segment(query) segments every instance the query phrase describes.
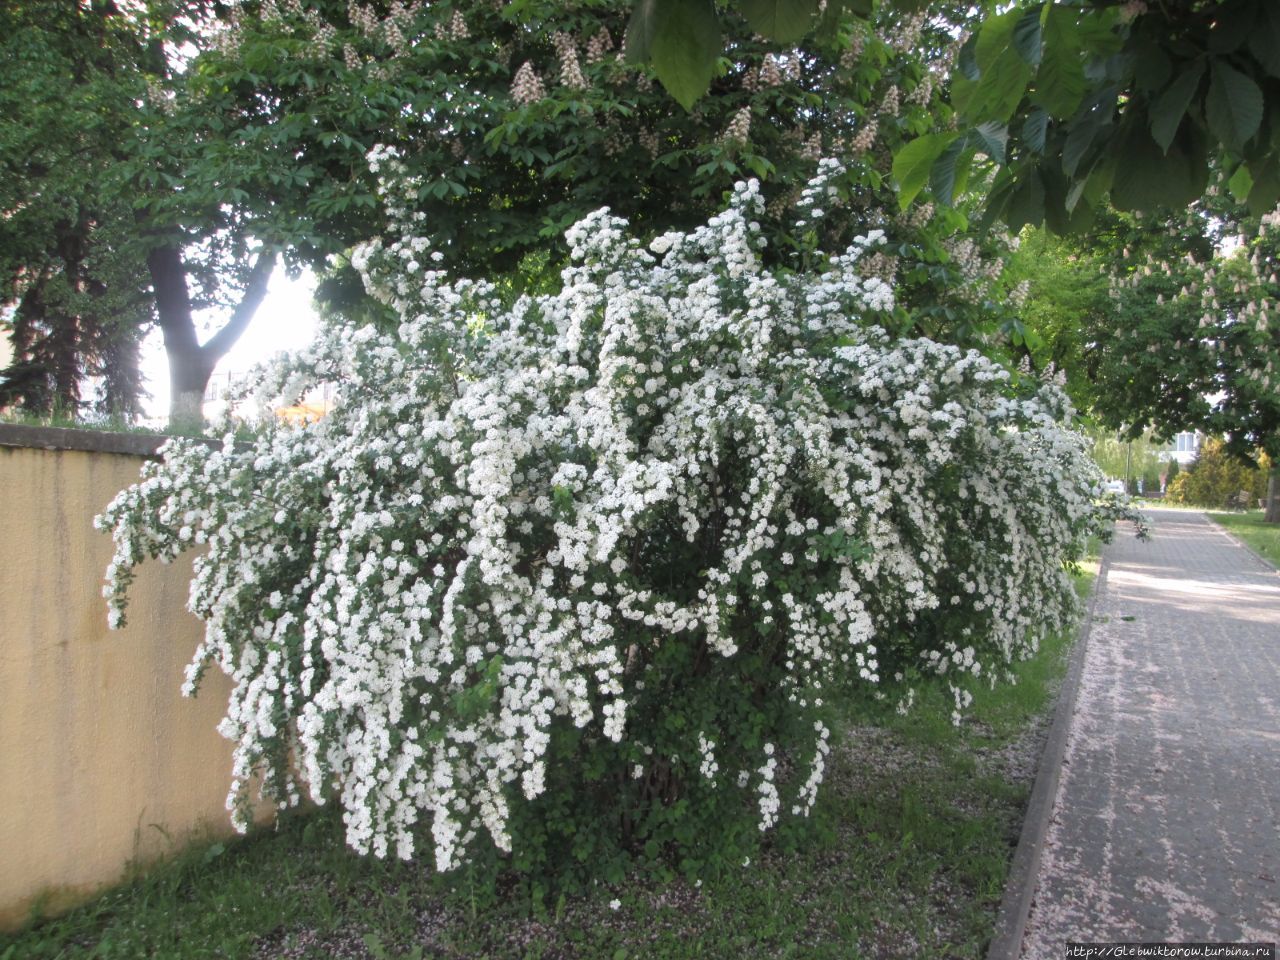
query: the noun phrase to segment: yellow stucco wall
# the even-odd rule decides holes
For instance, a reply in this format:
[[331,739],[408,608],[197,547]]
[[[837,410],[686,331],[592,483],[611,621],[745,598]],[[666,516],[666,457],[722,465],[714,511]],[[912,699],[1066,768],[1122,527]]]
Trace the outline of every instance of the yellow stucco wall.
[[120,489],[135,481],[143,461],[137,456],[0,447],[0,818],[0,929],[20,925],[37,902],[55,911],[121,879],[131,863],[143,863],[170,852],[188,836],[230,832],[224,801],[230,778],[230,745],[216,733],[230,687],[218,670],[209,671],[196,700],[180,697],[183,672],[201,636],[200,623],[185,610],[190,562],[143,565],[132,588],[127,629],[108,632],[101,577],[112,552],[111,538],[92,529],[92,519]]

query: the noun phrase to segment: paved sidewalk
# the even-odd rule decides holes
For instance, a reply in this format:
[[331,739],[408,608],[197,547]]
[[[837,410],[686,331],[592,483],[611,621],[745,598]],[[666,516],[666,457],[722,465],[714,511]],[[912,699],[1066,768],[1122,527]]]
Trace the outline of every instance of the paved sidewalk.
[[1153,539],[1143,544],[1122,528],[1108,551],[1110,566],[1099,591],[1055,806],[1041,860],[1035,900],[1023,943],[1025,960],[1059,960],[1066,941],[1280,941],[1280,575],[1236,543],[1200,513],[1152,509]]

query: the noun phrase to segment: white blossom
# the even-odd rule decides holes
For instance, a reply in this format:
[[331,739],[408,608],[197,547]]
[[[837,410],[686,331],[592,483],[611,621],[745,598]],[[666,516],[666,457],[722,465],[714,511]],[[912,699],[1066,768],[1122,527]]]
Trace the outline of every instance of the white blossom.
[[[974,352],[922,340],[896,340],[868,321],[893,305],[893,289],[859,271],[884,234],[873,230],[807,273],[773,272],[762,263],[759,184],[738,184],[727,209],[696,230],[664,234],[644,248],[607,209],[589,215],[566,233],[572,256],[559,293],[507,302],[493,283],[447,278],[424,237],[396,152],[381,147],[369,155],[401,232],[361,245],[351,257],[370,291],[400,319],[396,331],[333,325],[309,352],[263,371],[245,398],[265,402],[321,382],[339,387],[334,412],[307,426],[272,424],[246,449],[173,440],[98,520],[117,542],[106,580],[112,626],[119,625],[134,567],[148,556],[169,559],[200,543],[188,606],[206,625],[183,691],[193,693],[208,666],[225,672],[235,685],[220,732],[235,743],[230,804],[243,826],[252,782],[282,804],[337,799],[354,849],[409,858],[426,842],[440,871],[466,862],[482,831],[504,852],[516,846],[511,813],[562,780],[552,739],[574,729],[616,755],[638,791],[659,762],[684,771],[708,790],[737,791],[766,831],[785,813],[807,816],[817,798],[829,749],[821,702],[834,683],[878,689],[883,671],[949,672],[959,711],[969,702],[961,677],[996,676],[1072,618],[1077,600],[1062,565],[1102,523],[1080,437],[1062,427],[1070,407],[1053,384],[1015,385],[1005,370]],[[778,666],[767,687],[772,739],[760,747],[717,712],[716,669],[734,677],[744,650]],[[694,650],[706,676],[705,703],[667,703],[653,665],[671,643]],[[635,716],[698,708],[681,748],[659,747]],[[824,160],[802,203],[806,217],[830,208],[838,164]]]

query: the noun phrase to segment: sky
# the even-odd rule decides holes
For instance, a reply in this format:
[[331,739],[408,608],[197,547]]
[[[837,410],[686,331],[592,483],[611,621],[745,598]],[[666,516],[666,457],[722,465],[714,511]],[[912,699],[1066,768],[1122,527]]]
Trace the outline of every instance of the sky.
[[[304,347],[313,341],[317,333],[318,319],[311,305],[315,282],[313,274],[305,273],[296,280],[290,280],[282,270],[277,270],[270,281],[267,295],[254,318],[236,343],[215,369],[211,381],[212,386],[226,386],[229,376],[246,373],[253,366],[280,352]],[[169,398],[168,369],[161,332],[156,327],[143,342],[141,368],[146,380],[145,389],[153,396],[145,403],[146,420],[167,421]],[[214,334],[216,327],[210,324],[207,328],[197,323],[199,335],[203,343]]]

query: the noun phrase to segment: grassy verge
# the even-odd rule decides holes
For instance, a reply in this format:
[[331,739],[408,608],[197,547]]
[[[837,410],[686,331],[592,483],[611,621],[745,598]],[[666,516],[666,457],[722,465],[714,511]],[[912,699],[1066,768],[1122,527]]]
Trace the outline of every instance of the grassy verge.
[[[51,958],[494,958],[623,960],[639,958],[978,958],[986,950],[1038,757],[1040,740],[1071,641],[1059,637],[1017,669],[1018,683],[976,694],[970,718],[961,729],[950,724],[951,703],[943,690],[925,693],[907,718],[879,705],[849,713],[812,825],[801,837],[782,835],[757,862],[697,885],[636,875],[623,887],[536,905],[517,888],[488,896],[470,886],[465,875],[444,883],[412,865],[360,859],[344,850],[340,822],[326,813],[294,818],[243,842],[201,848],[63,917],[0,940],[0,960]],[[1078,587],[1084,592],[1097,567],[1081,574]]]
[[[209,437],[209,431],[199,427],[176,428],[160,423],[137,423],[113,417],[103,418],[90,418],[70,416],[59,413],[40,415],[16,411],[0,412],[0,423],[22,426],[83,430],[104,433],[131,434],[168,437],[176,436],[197,439]],[[237,441],[247,441],[253,438],[255,430],[251,424],[240,424],[235,431]]]
[[154,428],[134,423],[115,417],[87,418],[56,412],[48,414],[33,414],[20,411],[11,411],[0,414],[0,422],[22,426],[59,428],[97,431],[111,433],[156,434],[160,431]]
[[1229,513],[1215,512],[1207,514],[1210,518],[1228,530],[1273,564],[1280,567],[1280,524],[1269,524],[1264,521],[1262,511],[1255,510],[1242,513]]

